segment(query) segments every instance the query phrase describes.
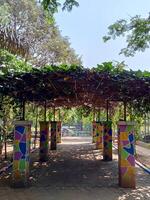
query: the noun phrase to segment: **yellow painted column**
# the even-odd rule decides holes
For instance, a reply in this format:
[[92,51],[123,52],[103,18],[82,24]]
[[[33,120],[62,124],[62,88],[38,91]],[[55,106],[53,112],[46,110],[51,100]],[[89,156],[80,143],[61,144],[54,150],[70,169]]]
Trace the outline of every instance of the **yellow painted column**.
[[12,186],[15,187],[24,187],[28,184],[29,174],[30,155],[30,148],[31,130],[31,126],[32,122],[30,121],[17,121],[13,124],[15,124],[14,132],[14,136],[13,155],[13,161],[12,180]]
[[48,159],[49,141],[49,122],[43,121],[39,122],[40,124],[40,161],[42,162],[46,162]]
[[128,188],[132,188],[134,189],[136,184],[135,183],[135,173],[136,175],[135,166],[135,146],[134,127],[134,122],[128,122],[122,121],[118,123],[118,153],[119,163],[118,161],[119,167],[118,165],[119,171],[119,184],[121,187]]
[[102,122],[96,122],[96,149],[103,149],[103,133],[104,127]]

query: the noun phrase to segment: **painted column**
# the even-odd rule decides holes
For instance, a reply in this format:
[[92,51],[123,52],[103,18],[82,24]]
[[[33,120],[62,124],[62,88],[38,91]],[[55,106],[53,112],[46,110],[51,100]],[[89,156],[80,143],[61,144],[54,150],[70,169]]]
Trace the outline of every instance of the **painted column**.
[[61,143],[61,121],[57,121],[57,143]]
[[17,121],[13,124],[15,124],[14,133],[13,158],[13,166],[12,177],[13,187],[24,187],[28,184],[29,174],[29,166],[30,158],[29,160],[30,152],[30,147],[31,129],[31,124],[33,124],[29,121]]
[[96,122],[94,120],[92,124],[93,125],[92,136],[92,142],[95,143],[96,143],[97,138],[96,135]]
[[103,123],[99,122],[96,122],[96,149],[103,149]]
[[106,161],[111,161],[112,159],[112,123],[111,121],[108,121],[104,122],[104,130],[103,134],[104,132],[103,139],[103,160]]
[[49,122],[43,121],[38,122],[40,123],[40,151],[39,155],[41,163],[42,162],[46,162],[48,159],[49,141]]
[[57,146],[57,140],[56,142],[57,138],[57,122],[55,121],[51,121],[51,150],[56,150]]
[[128,188],[135,188],[135,147],[134,128],[134,122],[127,122],[123,121],[118,123],[118,153],[119,163],[118,161],[119,167],[118,165],[119,171],[119,184],[121,187]]

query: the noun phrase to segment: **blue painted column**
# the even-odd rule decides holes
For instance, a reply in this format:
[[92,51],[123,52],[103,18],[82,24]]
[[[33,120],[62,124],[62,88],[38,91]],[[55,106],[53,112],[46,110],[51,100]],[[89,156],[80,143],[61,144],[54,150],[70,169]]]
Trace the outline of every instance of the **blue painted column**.
[[31,126],[32,122],[28,121],[17,121],[13,124],[15,124],[14,133],[14,137],[13,162],[12,181],[12,186],[15,187],[24,187],[28,184],[29,174],[29,170],[30,158],[29,160],[30,152],[30,146],[31,130]]
[[123,187],[124,188],[133,188],[133,190],[136,186],[135,179],[136,172],[135,171],[135,141],[134,132],[135,134],[134,128],[135,124],[134,122],[130,122],[122,121],[118,123],[118,156],[119,162],[118,160],[119,176],[119,186]]

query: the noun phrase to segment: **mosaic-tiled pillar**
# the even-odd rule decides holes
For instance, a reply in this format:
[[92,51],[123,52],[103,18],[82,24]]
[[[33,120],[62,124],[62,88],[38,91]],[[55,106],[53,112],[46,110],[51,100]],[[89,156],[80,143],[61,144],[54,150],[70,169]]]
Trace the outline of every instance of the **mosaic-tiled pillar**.
[[51,121],[51,150],[56,150],[57,146],[57,122],[55,121]]
[[112,159],[112,123],[111,121],[108,121],[104,122],[104,130],[103,135],[104,133],[103,138],[103,160],[106,161],[111,161]]
[[119,167],[119,184],[121,187],[128,188],[135,188],[135,147],[134,128],[134,122],[123,122],[123,121],[118,123],[118,153],[119,163],[118,161]]
[[48,159],[49,142],[49,122],[43,121],[38,122],[40,123],[40,150],[39,155],[41,163],[42,162],[46,162]]
[[103,123],[101,122],[96,122],[96,149],[103,149]]
[[57,121],[57,143],[61,143],[61,121]]
[[93,125],[92,134],[92,142],[95,143],[96,143],[97,138],[96,135],[96,122],[94,120],[92,124]]
[[16,187],[23,187],[27,185],[28,184],[29,172],[29,166],[30,158],[29,160],[30,148],[31,129],[31,125],[32,123],[28,121],[17,121],[13,124],[15,124],[14,133],[14,143],[13,148],[14,146],[13,153],[13,167],[12,176],[13,186]]

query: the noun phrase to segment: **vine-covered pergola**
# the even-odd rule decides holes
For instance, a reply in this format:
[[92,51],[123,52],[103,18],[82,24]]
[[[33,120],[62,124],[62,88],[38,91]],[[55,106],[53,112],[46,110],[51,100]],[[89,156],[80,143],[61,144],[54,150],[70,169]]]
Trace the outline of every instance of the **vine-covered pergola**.
[[133,71],[116,71],[112,71],[103,70],[101,71],[96,68],[91,69],[85,69],[81,67],[77,67],[73,66],[69,68],[65,69],[60,67],[52,66],[54,67],[47,67],[40,69],[35,69],[33,68],[31,72],[23,73],[9,74],[5,76],[0,76],[0,92],[5,95],[8,95],[12,97],[21,101],[31,102],[35,102],[41,104],[45,104],[45,100],[48,106],[66,106],[70,107],[83,105],[94,106],[103,106],[106,101],[111,101],[116,102],[120,101],[138,104],[143,108],[149,108],[150,96],[150,76],[139,76]]
[[[146,112],[150,111],[150,75],[138,72],[123,70],[116,68],[110,70],[99,67],[98,68],[86,69],[82,67],[70,66],[48,66],[40,69],[32,68],[32,71],[21,73],[10,73],[0,76],[0,93],[5,96],[9,96],[24,103],[27,102],[33,102],[38,105],[43,105],[45,108],[45,112],[47,107],[69,107],[87,106],[94,109],[95,107],[99,108],[101,107],[106,108],[108,113],[109,106],[114,107],[120,102],[124,102],[125,108],[124,110],[126,114],[126,105],[129,104],[140,112]],[[119,174],[119,186],[126,187],[135,188],[135,172],[134,129],[135,123],[126,121],[126,117],[125,116],[124,121],[118,122],[118,140]],[[13,181],[15,185],[26,184],[28,180],[29,170],[29,158],[31,123],[24,119],[19,121],[15,122],[14,141],[13,172]],[[106,161],[112,161],[112,124],[111,120],[108,116],[105,122],[93,120],[93,142],[96,143],[96,149],[103,149],[103,159]],[[40,161],[46,161],[47,159],[49,146],[49,122],[45,120],[45,121],[40,122]],[[51,121],[51,150],[56,150],[57,142],[61,142],[61,122]]]

